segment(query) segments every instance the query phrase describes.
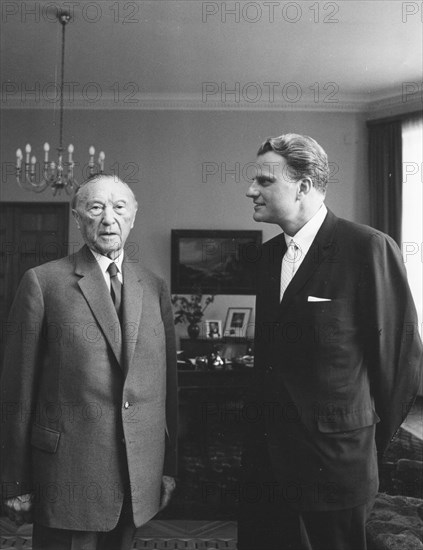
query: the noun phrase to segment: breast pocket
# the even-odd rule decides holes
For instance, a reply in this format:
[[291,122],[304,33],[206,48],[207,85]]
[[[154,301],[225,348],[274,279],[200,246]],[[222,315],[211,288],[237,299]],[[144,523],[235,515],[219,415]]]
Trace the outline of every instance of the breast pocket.
[[295,343],[286,346],[286,363],[292,364],[292,368],[306,376],[310,385],[323,391],[335,392],[344,387],[348,387],[361,364],[362,346],[360,342],[360,332],[355,313],[350,301],[346,299],[334,299],[326,302],[309,302],[303,297],[302,301],[298,301],[292,311],[292,319],[297,325],[297,331],[300,336]]
[[335,346],[339,346],[344,347],[350,340],[355,338],[357,333],[357,328],[353,308],[350,300],[344,299],[335,299],[329,302],[307,302],[306,309],[305,320],[311,339],[311,343],[317,348],[321,347],[326,349]]
[[339,323],[343,321],[352,314],[350,301],[346,299],[333,299],[329,301],[315,302],[307,302],[306,309],[308,316],[311,320],[331,322],[333,324]]

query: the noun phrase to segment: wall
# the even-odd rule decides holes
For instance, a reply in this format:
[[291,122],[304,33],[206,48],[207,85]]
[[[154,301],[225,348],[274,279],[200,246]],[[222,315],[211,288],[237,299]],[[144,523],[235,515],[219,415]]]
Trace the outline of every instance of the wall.
[[[368,224],[368,201],[365,120],[363,116],[351,113],[227,111],[95,111],[72,110],[65,112],[65,143],[75,144],[75,159],[85,163],[88,159],[88,147],[92,144],[106,152],[106,171],[112,166],[123,180],[137,180],[131,184],[138,198],[139,210],[131,240],[139,244],[143,260],[155,271],[170,281],[170,229],[262,229],[264,241],[278,233],[278,228],[253,222],[251,201],[244,196],[248,186],[243,177],[246,164],[254,161],[258,146],[267,136],[290,132],[304,133],[314,137],[326,150],[330,160],[339,170],[332,178],[327,199],[328,206],[340,216]],[[0,201],[32,201],[69,200],[65,197],[53,198],[50,191],[37,195],[20,190],[15,181],[13,167],[17,147],[23,148],[28,140],[33,146],[35,155],[42,158],[42,144],[48,140],[52,148],[57,145],[57,113],[47,110],[3,110],[1,130],[2,186]],[[254,306],[254,298],[242,296],[219,296],[208,310],[207,318],[224,320],[228,306]],[[70,242],[74,244],[81,242],[72,219],[70,225]],[[204,174],[205,167],[210,171],[218,170],[216,174]],[[138,175],[133,173],[134,166],[140,169]]]

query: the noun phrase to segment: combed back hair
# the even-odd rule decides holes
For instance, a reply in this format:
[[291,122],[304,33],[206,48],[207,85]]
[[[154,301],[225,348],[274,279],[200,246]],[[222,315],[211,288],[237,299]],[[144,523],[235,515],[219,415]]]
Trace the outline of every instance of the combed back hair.
[[327,184],[329,176],[329,167],[327,155],[323,148],[311,137],[297,134],[290,133],[275,137],[270,137],[266,139],[259,149],[257,154],[261,155],[272,151],[281,156],[285,159],[289,172],[290,176],[297,180],[303,177],[309,177],[317,190],[324,194],[326,193]]
[[135,205],[137,208],[138,204],[135,195],[132,189],[128,185],[115,175],[111,174],[106,174],[96,174],[91,176],[84,181],[79,186],[76,190],[72,198],[71,205],[72,210],[76,210],[78,206],[79,202],[79,197],[81,192],[86,186],[90,184],[95,183],[102,179],[112,179],[116,182],[119,182],[128,188],[132,195],[134,200]]

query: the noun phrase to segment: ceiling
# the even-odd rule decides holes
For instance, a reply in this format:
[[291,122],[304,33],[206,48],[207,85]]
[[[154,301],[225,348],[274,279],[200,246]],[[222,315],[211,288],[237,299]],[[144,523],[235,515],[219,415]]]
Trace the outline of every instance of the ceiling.
[[[400,95],[405,84],[408,91],[421,91],[423,68],[422,56],[423,46],[422,3],[418,2],[360,0],[271,2],[172,0],[137,1],[21,2],[2,2],[1,37],[2,108],[32,106],[57,99],[57,90],[61,28],[55,16],[60,5],[70,7],[73,19],[66,29],[66,66],[65,81],[74,83],[65,92],[67,103],[85,103],[94,108],[106,100],[118,107],[131,108],[146,100],[188,101],[206,107],[208,102],[254,106],[282,102],[295,107],[306,98],[309,103],[333,105],[354,101],[367,102]],[[27,93],[25,89],[36,89],[35,93]]]

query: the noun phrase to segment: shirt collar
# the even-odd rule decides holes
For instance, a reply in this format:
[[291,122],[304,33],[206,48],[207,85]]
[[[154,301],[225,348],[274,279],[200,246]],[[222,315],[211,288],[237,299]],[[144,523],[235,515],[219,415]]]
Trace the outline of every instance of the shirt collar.
[[95,258],[99,264],[103,272],[106,272],[111,262],[114,261],[118,268],[120,273],[122,273],[122,265],[124,254],[122,250],[118,257],[113,260],[107,256],[105,256],[92,249],[90,249]]
[[309,249],[321,226],[322,225],[327,213],[327,208],[323,202],[321,206],[313,217],[296,233],[294,237],[289,236],[288,234],[284,233],[285,241],[288,246],[292,238],[295,244],[302,250],[307,250]]

